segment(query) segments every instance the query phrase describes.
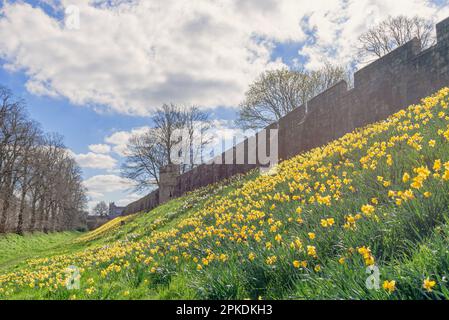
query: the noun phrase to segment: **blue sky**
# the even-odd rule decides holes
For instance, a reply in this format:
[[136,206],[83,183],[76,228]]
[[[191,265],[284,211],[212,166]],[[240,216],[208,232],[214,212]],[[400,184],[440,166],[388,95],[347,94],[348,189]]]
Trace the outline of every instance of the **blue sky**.
[[[414,0],[342,1],[263,0],[178,2],[174,1],[51,1],[0,1],[0,84],[9,88],[17,95],[26,100],[30,116],[42,124],[44,131],[64,134],[67,148],[71,150],[81,166],[90,197],[90,207],[99,200],[114,201],[124,205],[140,196],[129,191],[130,183],[120,177],[119,169],[127,137],[151,124],[150,117],[155,108],[166,102],[198,105],[211,113],[216,125],[216,134],[229,135],[236,131],[232,124],[236,114],[236,108],[249,84],[264,70],[283,67],[301,66],[310,69],[318,68],[324,61],[346,65],[352,63],[358,35],[371,25],[391,14],[421,15],[436,21],[449,16],[449,2],[445,0],[425,1]],[[79,28],[71,31],[64,22],[69,18],[65,11],[72,4],[79,10]]]

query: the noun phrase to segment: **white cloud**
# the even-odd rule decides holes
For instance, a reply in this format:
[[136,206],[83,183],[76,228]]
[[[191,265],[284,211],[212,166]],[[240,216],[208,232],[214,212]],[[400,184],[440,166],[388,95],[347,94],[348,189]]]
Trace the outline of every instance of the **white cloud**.
[[299,26],[297,14],[290,11],[291,1],[282,4],[269,0],[260,3],[252,1],[236,2],[213,2],[205,0],[192,2],[166,1],[136,1],[118,6],[95,5],[79,0],[69,2],[79,6],[81,15],[81,30],[66,30],[62,22],[50,17],[42,10],[21,2],[12,4],[6,3],[1,11],[4,17],[0,19],[0,54],[7,62],[10,69],[25,71],[29,78],[27,88],[34,94],[66,97],[73,103],[82,105],[91,104],[98,110],[105,109],[98,105],[104,105],[117,112],[131,114],[146,115],[164,102],[192,103],[208,107],[220,105],[233,106],[239,102],[248,84],[264,69],[279,66],[279,61],[271,62],[272,41],[299,41],[304,39],[304,34]]
[[88,190],[87,193],[88,198],[89,196],[89,200],[94,201],[98,201],[104,198],[105,195],[102,193],[101,192],[93,191]]
[[107,1],[63,0],[59,6],[57,1],[46,0],[61,12],[67,4],[79,6],[81,15],[79,31],[64,29],[64,23],[48,15],[40,9],[22,2],[6,3],[0,11],[0,55],[7,63],[5,67],[11,70],[24,70],[28,76],[27,90],[38,95],[63,96],[75,104],[90,105],[99,112],[111,109],[119,113],[146,115],[164,102],[195,104],[206,107],[235,106],[240,102],[249,83],[265,69],[282,66],[282,61],[272,61],[272,51],[276,43],[307,42],[300,53],[308,59],[307,68],[317,68],[325,58],[331,61],[343,63],[349,62],[354,53],[357,38],[368,26],[390,14],[419,15],[432,18],[436,21],[449,15],[449,2],[445,0],[437,7],[428,0],[359,0],[355,1],[301,0],[218,0],[178,1],[172,0],[120,1]]
[[[202,141],[210,140],[210,142],[203,154],[205,162],[207,161],[212,151],[216,155],[222,152],[223,144],[225,150],[232,148],[235,136],[237,143],[243,141],[245,137],[250,137],[256,132],[250,131],[246,132],[237,127],[236,128],[232,120],[222,120],[216,119],[210,121],[210,127]],[[127,131],[119,131],[112,134],[104,139],[105,142],[112,145],[112,150],[117,154],[122,157],[126,156],[127,146],[129,140],[132,136],[145,133],[150,127],[138,127]],[[111,173],[115,173],[117,169],[107,170]],[[198,123],[198,127],[202,126]],[[196,143],[200,143],[198,140]]]
[[89,191],[95,194],[101,194],[116,192],[120,191],[124,192],[132,188],[134,185],[133,181],[116,175],[96,175],[84,181],[84,184]]
[[[87,189],[87,194],[89,198],[88,206],[90,211],[99,201],[104,201],[107,203],[114,202],[118,205],[125,206],[143,196],[129,191],[135,186],[131,180],[115,175],[110,175],[96,175],[84,181],[84,184]],[[118,201],[117,199],[122,199]]]
[[109,145],[103,144],[96,144],[94,145],[89,145],[89,150],[95,153],[104,154],[106,154],[110,152],[111,151],[111,147]]
[[76,154],[71,152],[72,157],[76,160],[80,167],[84,168],[99,169],[114,169],[117,163],[117,160],[108,155],[94,153],[90,152],[86,154]]
[[130,194],[126,196],[126,197],[119,200],[114,203],[118,206],[126,206],[133,202],[138,200],[143,197],[142,196],[142,195],[134,193],[135,194]]
[[110,144],[114,147],[112,148],[114,152],[121,156],[125,156],[127,149],[127,145],[130,138],[135,135],[142,134],[148,130],[150,128],[145,126],[146,127],[142,127],[134,128],[129,131],[118,131],[109,136],[105,138],[105,142]]
[[345,4],[342,1],[338,6],[341,8],[337,11],[335,7],[330,10],[319,9],[320,1],[315,2],[318,7],[311,11],[307,23],[303,26],[310,30],[314,30],[313,36],[309,38],[307,44],[298,52],[308,59],[307,68],[311,69],[315,69],[321,66],[324,59],[332,62],[346,65],[352,62],[357,53],[359,36],[373,25],[385,19],[389,16],[405,15],[412,16],[416,15],[433,20],[435,24],[449,15],[449,1],[445,0],[438,6],[431,1],[423,0],[359,0],[357,1],[350,1]]

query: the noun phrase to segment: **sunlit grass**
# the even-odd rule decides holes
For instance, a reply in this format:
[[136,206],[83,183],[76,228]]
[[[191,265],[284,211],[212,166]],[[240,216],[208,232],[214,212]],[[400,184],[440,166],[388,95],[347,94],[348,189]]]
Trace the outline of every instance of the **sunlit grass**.
[[77,232],[63,232],[61,233],[48,234],[42,233],[28,234],[24,236],[20,236],[15,234],[0,235],[0,270],[8,267],[12,267],[19,262],[27,258],[47,253],[49,249],[55,249],[55,247],[60,247],[78,237],[81,233]]
[[[317,299],[449,299],[447,279],[449,230],[449,128],[448,89],[444,89],[416,105],[401,111],[386,120],[355,131],[331,143],[281,163],[273,175],[259,175],[255,172],[222,184],[202,189],[163,205],[149,213],[142,213],[113,221],[93,232],[83,235],[67,247],[67,254],[28,260],[26,266],[0,275],[0,298],[80,299]],[[77,266],[81,274],[81,289],[66,290],[67,266]],[[379,269],[379,291],[367,287],[367,266]]]

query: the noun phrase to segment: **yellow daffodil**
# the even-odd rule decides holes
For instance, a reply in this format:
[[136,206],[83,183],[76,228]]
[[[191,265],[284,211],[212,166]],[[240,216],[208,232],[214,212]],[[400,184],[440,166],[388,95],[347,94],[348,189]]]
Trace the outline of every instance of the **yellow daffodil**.
[[395,280],[391,280],[391,281],[386,280],[383,284],[383,289],[389,293],[393,293],[396,289],[396,282]]
[[433,289],[436,285],[436,281],[432,280],[429,279],[431,278],[428,278],[424,280],[423,284],[423,288],[427,290],[426,291],[430,293],[431,291],[432,293]]

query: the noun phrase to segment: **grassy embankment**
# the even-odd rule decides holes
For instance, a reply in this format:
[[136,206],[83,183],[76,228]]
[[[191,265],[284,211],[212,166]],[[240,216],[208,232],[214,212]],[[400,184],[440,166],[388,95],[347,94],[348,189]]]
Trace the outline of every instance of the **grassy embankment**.
[[[338,140],[284,162],[268,175],[260,175],[254,172],[227,185],[209,187],[170,202],[150,212],[114,220],[97,230],[66,241],[54,248],[39,252],[15,268],[0,269],[0,298],[75,299],[168,299],[186,298],[215,299],[219,298],[308,299],[326,298],[351,299],[448,299],[449,245],[449,89],[445,89],[426,99],[419,105],[407,108],[386,120],[355,131]],[[81,289],[66,290],[66,268],[75,265],[81,271]],[[366,267],[379,267],[379,291],[366,288]],[[0,249],[9,248],[0,241]]]

